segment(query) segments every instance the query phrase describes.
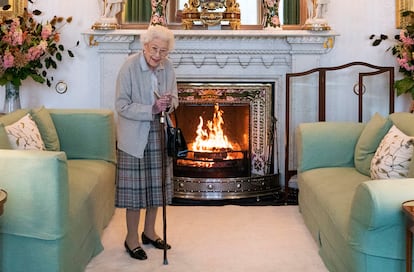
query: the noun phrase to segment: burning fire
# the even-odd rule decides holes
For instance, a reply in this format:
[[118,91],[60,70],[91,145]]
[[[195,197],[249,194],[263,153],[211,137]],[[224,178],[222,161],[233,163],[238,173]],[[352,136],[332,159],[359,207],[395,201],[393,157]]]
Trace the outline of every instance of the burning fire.
[[192,144],[192,150],[198,152],[216,152],[222,150],[233,150],[233,145],[228,141],[227,137],[224,133],[222,127],[224,124],[223,115],[224,111],[219,109],[219,105],[216,103],[214,106],[214,111],[213,120],[208,120],[206,126],[208,128],[204,129],[204,121],[202,117],[199,117],[200,121],[196,131],[197,136]]

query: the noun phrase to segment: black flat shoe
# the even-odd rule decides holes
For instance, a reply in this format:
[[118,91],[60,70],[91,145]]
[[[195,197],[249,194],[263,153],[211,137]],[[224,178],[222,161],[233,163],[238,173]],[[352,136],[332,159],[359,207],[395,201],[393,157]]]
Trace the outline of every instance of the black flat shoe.
[[[156,241],[152,240],[145,235],[143,231],[142,236],[142,240],[143,244],[149,244],[151,243],[155,248],[160,249],[164,249],[165,241],[160,238],[159,238],[155,240]],[[171,247],[168,243],[167,245],[167,249],[171,249]]]
[[139,246],[132,250],[130,249],[125,240],[124,245],[127,251],[131,257],[136,259],[143,260],[147,259],[147,256],[144,250]]

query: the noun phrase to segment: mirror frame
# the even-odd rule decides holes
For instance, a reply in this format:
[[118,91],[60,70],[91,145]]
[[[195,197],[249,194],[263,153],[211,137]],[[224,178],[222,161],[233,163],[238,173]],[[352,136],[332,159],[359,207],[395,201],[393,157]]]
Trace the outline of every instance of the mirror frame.
[[397,29],[401,29],[407,22],[407,19],[401,16],[401,13],[406,10],[411,10],[410,7],[412,7],[414,3],[414,1],[412,0],[396,0],[396,27]]
[[[305,23],[307,14],[306,0],[300,0],[300,7],[301,7],[299,15],[300,17],[300,24],[296,25],[282,25],[282,29],[287,30],[300,30]],[[122,29],[145,29],[148,27],[148,23],[126,23],[122,22],[119,27]],[[168,15],[167,21],[172,22],[173,20],[172,14],[176,14],[168,11],[172,10],[176,12],[177,8],[176,1],[168,1],[167,6],[167,17]],[[249,30],[259,30],[263,29],[263,24],[251,25],[244,25],[242,24],[240,29]],[[173,29],[182,29],[181,23],[172,23],[168,23],[168,28]],[[262,16],[262,9],[260,7],[258,15],[260,19]],[[403,1],[401,0],[395,0],[398,1]],[[411,0],[404,0],[409,1]],[[13,0],[16,1],[18,0]]]
[[11,9],[10,9],[6,11],[0,9],[0,21],[2,21],[4,17],[5,18],[7,19],[12,17],[22,15],[24,11],[24,10],[27,6],[27,0],[8,0],[8,4],[11,5]]

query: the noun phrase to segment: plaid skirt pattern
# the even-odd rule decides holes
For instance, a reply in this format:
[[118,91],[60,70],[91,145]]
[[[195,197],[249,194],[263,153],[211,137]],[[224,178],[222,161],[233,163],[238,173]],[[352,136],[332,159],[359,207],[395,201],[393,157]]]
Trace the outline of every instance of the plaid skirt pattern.
[[[161,126],[157,118],[151,124],[151,128],[149,133],[147,145],[145,149],[143,158],[139,159],[121,150],[117,151],[118,160],[117,169],[115,206],[119,208],[126,208],[135,210],[150,207],[157,207],[162,206],[163,202],[162,191],[162,153],[166,154],[166,149],[161,153],[160,131]],[[171,158],[164,155],[166,159],[166,186],[167,204],[171,204],[172,196],[171,168],[172,162]]]

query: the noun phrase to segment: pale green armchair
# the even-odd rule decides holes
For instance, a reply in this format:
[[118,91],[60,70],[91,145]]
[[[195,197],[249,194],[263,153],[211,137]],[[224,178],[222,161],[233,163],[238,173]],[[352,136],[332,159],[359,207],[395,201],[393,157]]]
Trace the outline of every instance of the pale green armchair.
[[[407,200],[414,199],[414,186],[413,163],[410,167],[409,178],[373,180],[358,167],[361,162],[355,163],[355,152],[361,135],[367,124],[347,122],[321,122],[317,123],[305,123],[298,126],[296,137],[298,156],[299,207],[305,222],[319,247],[319,252],[329,271],[344,272],[350,272],[405,271],[405,220],[401,207],[402,203]],[[414,115],[407,113],[393,113],[388,117],[399,129],[409,136],[414,136]]]
[[[4,139],[4,127],[14,122],[29,112],[36,116],[39,110],[21,110],[0,118],[0,141],[5,149],[0,149],[0,187],[9,193],[4,213],[0,218],[0,271],[8,272],[25,271],[68,271],[72,272],[83,271],[88,262],[103,249],[100,238],[103,230],[109,222],[114,212],[114,197],[116,160],[115,145],[115,134],[113,112],[106,110],[49,110],[42,108],[40,113],[51,118],[58,137],[58,149],[54,151],[18,150],[7,149],[7,139]],[[44,133],[51,128],[39,125],[39,130]]]

